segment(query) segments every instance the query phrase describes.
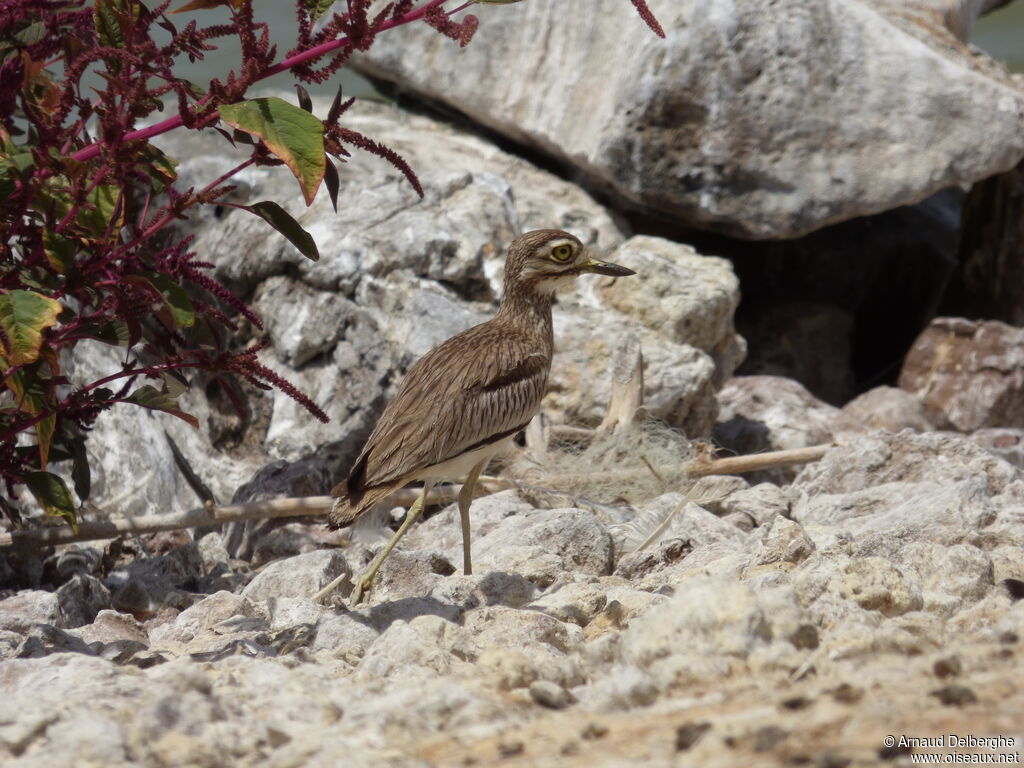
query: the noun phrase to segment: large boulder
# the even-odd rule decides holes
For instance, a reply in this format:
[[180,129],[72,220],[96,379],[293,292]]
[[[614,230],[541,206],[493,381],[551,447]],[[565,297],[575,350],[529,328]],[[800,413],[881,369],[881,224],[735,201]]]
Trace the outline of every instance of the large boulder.
[[381,37],[358,64],[364,71],[461,110],[476,121],[584,172],[595,186],[648,211],[735,236],[760,239],[795,237],[833,223],[919,201],[940,189],[970,183],[1007,170],[1024,156],[1024,93],[1003,70],[969,51],[944,25],[959,26],[982,10],[979,4],[948,16],[938,2],[914,8],[881,0],[830,0],[813,4],[797,0],[663,0],[650,5],[668,35],[663,41],[651,33],[624,0],[562,0],[485,11],[474,43],[465,50],[422,26]]

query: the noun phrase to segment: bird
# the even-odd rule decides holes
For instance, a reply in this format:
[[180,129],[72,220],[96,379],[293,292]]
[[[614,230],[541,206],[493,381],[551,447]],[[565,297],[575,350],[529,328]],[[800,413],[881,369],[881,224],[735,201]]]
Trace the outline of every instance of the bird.
[[[327,517],[330,528],[345,528],[376,504],[410,483],[421,481],[424,487],[396,532],[355,583],[349,602],[357,605],[370,591],[375,575],[396,544],[421,515],[428,492],[439,481],[465,479],[458,498],[463,544],[463,572],[472,574],[469,511],[476,482],[490,460],[513,440],[538,413],[544,395],[554,350],[552,307],[554,292],[573,283],[577,276],[589,273],[619,277],[634,275],[635,271],[597,258],[575,235],[556,229],[541,229],[523,233],[510,244],[506,257],[502,300],[494,317],[442,342],[417,361],[407,373],[393,399],[387,405],[345,480],[330,491],[334,500]],[[346,579],[342,575],[315,596],[320,600]]]

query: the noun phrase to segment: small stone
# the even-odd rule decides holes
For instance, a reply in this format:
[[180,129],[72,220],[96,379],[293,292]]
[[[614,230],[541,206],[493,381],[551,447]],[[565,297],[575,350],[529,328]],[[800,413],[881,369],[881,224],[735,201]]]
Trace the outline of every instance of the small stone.
[[501,742],[498,746],[498,752],[500,757],[507,758],[523,754],[525,751],[525,746],[523,742],[519,741],[511,741],[509,742]]
[[953,684],[933,691],[929,694],[935,696],[943,705],[962,707],[968,704],[976,703],[978,701],[977,697],[971,689],[965,686]]
[[576,701],[575,697],[563,687],[555,683],[544,680],[536,680],[529,685],[529,695],[537,703],[551,709],[564,709]]
[[579,743],[575,741],[568,741],[561,746],[560,754],[564,756],[570,756],[578,754],[580,749]]
[[698,723],[689,723],[676,727],[675,744],[676,751],[685,751],[693,747],[712,726],[707,722],[702,722]]
[[597,740],[602,738],[607,735],[609,730],[608,727],[602,724],[592,722],[585,727],[581,733],[581,737],[585,740]]
[[933,666],[933,671],[936,676],[941,678],[957,676],[962,673],[962,664],[959,658],[954,655],[949,657],[945,657],[936,661]]
[[838,686],[828,691],[836,702],[847,704],[852,704],[857,702],[863,697],[864,691],[863,689],[848,683],[843,683]]
[[101,643],[97,655],[102,658],[117,664],[124,664],[131,660],[134,655],[140,651],[147,650],[147,646],[143,643],[133,640],[124,639],[113,641],[105,644]]
[[815,702],[809,698],[800,696],[784,699],[780,704],[782,708],[793,711],[797,711],[805,709],[812,705]]
[[789,732],[775,726],[767,726],[760,729],[755,733],[753,750],[757,752],[766,752],[771,750],[788,737]]

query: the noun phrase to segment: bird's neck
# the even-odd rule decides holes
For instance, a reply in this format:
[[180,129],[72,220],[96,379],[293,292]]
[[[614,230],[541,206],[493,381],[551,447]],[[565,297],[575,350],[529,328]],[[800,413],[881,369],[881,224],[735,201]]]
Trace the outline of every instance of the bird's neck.
[[550,356],[553,346],[552,305],[552,294],[539,293],[530,286],[521,286],[514,283],[505,285],[505,293],[495,320],[506,323],[527,335],[536,336],[539,342],[543,343]]

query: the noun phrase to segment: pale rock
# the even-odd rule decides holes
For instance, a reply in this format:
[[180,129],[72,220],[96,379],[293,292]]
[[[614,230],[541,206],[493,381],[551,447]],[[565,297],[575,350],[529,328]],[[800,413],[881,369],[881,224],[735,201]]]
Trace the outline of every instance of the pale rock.
[[316,635],[309,648],[315,654],[342,660],[352,665],[356,665],[379,635],[380,631],[370,617],[362,612],[348,611],[341,613],[325,613],[320,616],[316,625]]
[[559,585],[556,583],[537,599],[526,605],[527,609],[538,610],[561,621],[585,627],[606,607],[608,600],[604,589],[600,584],[582,583],[567,583]]
[[256,293],[252,306],[264,322],[276,355],[280,361],[298,368],[316,356],[334,348],[343,337],[346,326],[356,311],[356,305],[342,295],[314,290],[301,282],[285,276],[272,276],[262,283]]
[[909,540],[920,539],[946,544],[975,539],[979,534],[988,530],[997,517],[997,507],[989,496],[983,479],[950,482],[946,485],[929,482],[892,482],[854,492],[804,496],[793,505],[792,517],[803,525],[808,534],[819,547],[831,541],[838,532],[858,538],[871,536],[896,537]]
[[[802,448],[832,442],[840,411],[815,397],[796,381],[775,376],[739,376],[728,380],[718,394],[719,414],[712,435],[718,445],[738,455]],[[756,472],[756,477],[768,479],[779,484],[791,481],[798,471],[790,466]]]
[[660,238],[648,236],[635,236],[621,245],[610,258],[616,263],[629,264],[643,280],[615,280],[600,291],[604,303],[670,340],[692,346],[711,356],[716,365],[714,384],[717,389],[730,377],[745,355],[745,345],[734,329],[734,317],[740,298],[738,280],[729,262],[723,259],[700,255],[691,247]]
[[376,680],[400,676],[405,681],[418,679],[424,676],[437,676],[456,673],[461,670],[468,671],[470,661],[479,654],[479,647],[467,630],[438,616],[421,615],[408,622],[400,620],[394,622],[372,642],[360,662],[355,676],[360,680]]
[[60,602],[56,593],[39,590],[25,590],[0,601],[0,629],[25,634],[34,624],[46,624],[56,626],[63,626]]
[[71,632],[88,644],[95,642],[110,643],[124,640],[137,642],[148,645],[149,637],[144,627],[131,615],[104,608],[98,613],[92,623],[79,627]]
[[268,600],[268,608],[270,616],[270,630],[275,631],[282,630],[304,624],[316,625],[326,609],[323,605],[314,601],[309,597],[279,597]]
[[897,432],[907,429],[921,432],[930,431],[933,427],[928,419],[924,405],[919,397],[898,387],[879,386],[859,395],[845,404],[841,409],[844,415],[854,422],[862,423],[868,430],[883,430],[891,432]]
[[797,479],[801,491],[812,494],[859,491],[894,482],[948,484],[975,480],[986,495],[1000,493],[1008,484],[1020,478],[1020,472],[1010,464],[992,455],[965,437],[946,432],[917,433],[906,430],[898,433],[875,433],[850,439],[830,449],[820,461],[805,466]]
[[577,509],[556,509],[552,510],[535,510],[505,519],[488,533],[474,542],[474,561],[481,570],[488,569],[520,574],[541,588],[547,587],[566,571],[600,576],[612,570],[612,542],[605,528],[591,511]]
[[989,555],[977,547],[966,544],[957,544],[945,547],[929,542],[910,542],[902,547],[894,558],[901,568],[914,573],[922,591],[924,609],[943,616],[950,616],[983,599],[993,588],[995,584],[993,562]]
[[[242,592],[242,596],[252,602],[266,602],[272,598],[289,597],[301,597],[310,598],[337,577],[346,574],[351,578],[351,571],[343,554],[336,550],[318,550],[272,563],[256,576]],[[331,597],[336,603],[347,590],[338,588]]]
[[696,577],[681,583],[673,597],[658,610],[638,618],[623,632],[620,653],[623,662],[648,671],[662,690],[714,678],[727,673],[734,663],[755,662],[759,668],[768,668],[774,663],[785,665],[793,660],[794,640],[802,644],[801,637],[810,621],[791,590],[779,589],[756,592],[748,586],[727,580],[707,577]]
[[710,355],[690,345],[679,343],[634,323],[602,306],[577,305],[554,315],[555,352],[549,382],[549,390],[542,407],[555,423],[559,421],[596,426],[606,413],[611,394],[610,366],[616,352],[624,347],[633,334],[639,337],[644,360],[644,407],[649,414],[695,437],[707,435],[714,423],[717,410],[715,399],[716,364]]
[[451,575],[438,582],[429,595],[444,604],[454,606],[464,611],[487,605],[503,605],[514,608],[520,608],[530,603],[539,593],[537,586],[518,573],[508,573],[500,571],[488,571],[467,576],[463,575]]
[[780,515],[774,518],[766,525],[758,529],[753,550],[754,562],[759,565],[788,563],[795,565],[806,559],[817,547],[798,522],[791,520]]
[[983,428],[970,433],[970,439],[990,452],[1011,464],[1019,469],[1024,469],[1024,429],[1018,428]]
[[161,625],[151,630],[149,636],[151,643],[156,647],[174,647],[178,644],[187,644],[202,632],[209,630],[221,622],[236,616],[252,617],[256,613],[251,599],[245,596],[222,591],[202,599],[180,613],[173,621]]
[[854,602],[862,608],[869,611],[874,610],[891,617],[922,609],[924,604],[920,585],[901,570],[882,558],[876,557],[850,558],[829,582],[826,588],[840,597]]
[[[655,3],[652,8],[668,35],[664,40],[653,35],[631,6],[614,0],[567,0],[556,5],[534,4],[489,12],[465,51],[420,24],[380,38],[357,65],[426,98],[437,100],[480,123],[578,170],[593,184],[630,203],[696,227],[754,239],[792,238],[836,222],[917,202],[940,189],[971,183],[1012,168],[1024,154],[1020,131],[1024,102],[1020,88],[999,67],[981,65],[964,45],[951,46],[941,24],[909,17],[902,3],[842,0],[823,5],[784,0]],[[957,115],[939,129],[931,115]],[[547,40],[559,41],[555,57]]]
[[760,483],[752,487],[741,489],[731,493],[718,503],[719,508],[718,513],[723,517],[733,514],[749,516],[755,526],[765,526],[778,516],[788,516],[791,503],[789,495],[776,485],[769,483]]

